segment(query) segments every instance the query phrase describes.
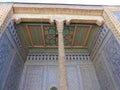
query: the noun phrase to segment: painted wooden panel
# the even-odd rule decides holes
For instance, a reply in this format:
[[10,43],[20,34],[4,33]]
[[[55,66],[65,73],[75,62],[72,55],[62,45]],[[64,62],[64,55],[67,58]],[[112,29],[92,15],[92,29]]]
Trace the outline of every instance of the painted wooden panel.
[[30,33],[30,37],[31,35],[32,42],[34,46],[39,46],[44,45],[43,42],[43,38],[41,26],[37,25],[28,25],[27,28],[28,26],[28,30]]
[[[24,37],[26,42],[28,45],[28,47],[33,47],[34,49],[37,45],[37,47],[44,46],[51,47],[51,46],[53,47],[58,45],[58,37],[56,27],[55,25],[51,26],[50,24],[40,23],[25,23],[21,24],[23,36]],[[68,26],[64,26],[63,35],[64,33],[64,42],[65,46],[73,47],[76,46],[86,49],[90,46],[90,43],[95,39],[93,38],[98,30],[99,29],[95,27],[99,27],[95,25],[83,24],[71,24]]]

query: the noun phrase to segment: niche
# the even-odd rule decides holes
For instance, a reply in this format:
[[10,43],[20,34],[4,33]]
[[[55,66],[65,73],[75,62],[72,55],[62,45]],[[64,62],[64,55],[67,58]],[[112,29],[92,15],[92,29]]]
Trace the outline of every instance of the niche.
[[53,87],[50,88],[50,90],[59,90],[57,88],[53,86]]

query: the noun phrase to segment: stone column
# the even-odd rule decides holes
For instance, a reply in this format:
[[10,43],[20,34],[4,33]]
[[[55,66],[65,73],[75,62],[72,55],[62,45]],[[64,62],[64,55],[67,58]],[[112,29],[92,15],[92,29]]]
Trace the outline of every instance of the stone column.
[[59,57],[58,56],[59,61],[58,59],[59,67],[59,86],[60,90],[68,90],[67,78],[66,65],[65,57],[64,44],[63,32],[64,24],[62,20],[60,21],[56,21],[58,34],[58,51]]

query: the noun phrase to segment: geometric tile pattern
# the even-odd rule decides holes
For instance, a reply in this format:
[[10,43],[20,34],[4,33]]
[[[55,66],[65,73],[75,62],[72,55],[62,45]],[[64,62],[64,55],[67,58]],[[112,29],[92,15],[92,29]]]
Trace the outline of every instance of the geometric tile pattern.
[[114,12],[114,14],[120,23],[120,12]]
[[107,63],[109,64],[109,68],[110,68],[113,75],[113,77],[115,81],[115,82],[119,89],[117,90],[120,90],[120,44],[113,35],[112,35],[108,41],[106,45],[104,50],[104,54],[106,58]]
[[[20,29],[22,33],[21,37],[24,37],[24,39],[26,43],[28,46],[29,47],[34,47],[32,48],[39,47],[44,47],[42,46],[51,47],[56,47],[58,44],[58,39],[57,30],[55,25],[51,25],[48,23],[22,23],[18,26],[20,26],[19,31]],[[90,44],[94,38],[93,38],[98,29],[98,26],[94,25],[86,24],[71,24],[67,26],[65,24],[63,32],[64,38],[64,44],[67,48],[67,46],[72,47],[77,47],[75,46],[87,49]]]
[[3,85],[3,83],[6,77],[7,77],[7,73],[11,60],[13,55],[12,50],[13,52],[13,47],[8,38],[6,35],[5,31],[2,35],[2,37],[0,39],[0,90],[1,90],[1,89]]
[[[97,33],[96,38],[95,36],[94,41],[90,46],[89,51],[92,58],[95,54],[96,54],[104,41],[105,37],[106,37],[109,31],[109,29],[107,25],[103,25],[105,26],[100,27],[98,32]],[[93,46],[94,46],[94,47],[93,48]]]
[[3,90],[18,90],[20,80],[23,69],[24,65],[23,67],[24,63],[23,60],[21,60],[19,56],[16,54],[15,55],[12,62],[12,66],[10,67],[10,71],[9,72],[6,80],[5,87],[4,86]]
[[[51,53],[53,52],[49,53],[39,52],[41,53],[29,53],[27,56],[27,60],[38,61],[42,61],[40,62],[45,61],[50,61],[50,62],[54,61],[58,61],[58,54],[56,53]],[[70,61],[74,60],[72,61],[80,61],[84,60],[85,61],[89,60],[89,54],[87,53],[79,53],[81,52],[77,53],[73,52],[75,53],[66,53],[66,56],[65,54],[66,57],[65,58],[68,62],[68,60]]]
[[111,76],[110,78],[110,73],[105,62],[106,58],[105,60],[104,57],[101,53],[96,60],[95,65],[96,72],[101,88],[101,90],[115,90],[115,89]]
[[25,45],[23,41],[25,40],[20,39],[24,37],[21,37],[19,39],[19,34],[21,33],[15,26],[12,22],[9,22],[8,26],[7,27],[9,31],[11,36],[15,42],[16,45],[18,50],[19,50],[19,53],[25,58],[26,58],[27,52],[26,46],[27,48],[26,43]]
[[[99,52],[97,48],[97,52],[98,54],[96,56],[94,61],[96,62],[94,63],[95,65],[96,72],[99,80],[99,82],[101,86],[101,90],[120,90],[120,44],[117,40],[115,36],[112,33],[110,29],[107,35],[103,41],[104,42],[103,45],[102,45],[98,47],[102,49],[98,49],[100,50]],[[109,35],[109,39],[108,37]]]
[[16,43],[19,48],[21,48],[21,44],[19,38],[17,34],[17,30],[16,29],[12,23],[11,21],[8,25],[8,28]]
[[[51,60],[46,63],[46,64],[43,62],[35,60],[34,61],[30,60],[32,61],[29,60],[27,65],[26,64],[26,69],[24,75],[23,73],[24,77],[22,78],[23,82],[23,85],[20,86],[23,87],[19,90],[52,90],[51,88],[54,87],[59,88],[59,73],[58,69],[57,62],[52,62],[51,64]],[[79,61],[79,63],[72,61],[67,62],[67,67],[66,65],[67,70],[67,74],[68,86],[69,90],[100,90],[99,87],[98,80],[97,82],[96,76],[92,62],[89,60],[85,60],[87,61]],[[36,63],[32,63],[32,62],[36,62]],[[43,61],[47,62],[44,60],[43,60]],[[37,63],[37,65],[35,64]],[[56,89],[52,89],[54,90]]]
[[12,41],[14,42],[15,42],[13,38],[12,39],[11,41],[11,39],[6,32],[10,33],[9,32],[7,29],[6,29],[2,35],[0,39],[0,90],[18,90],[19,81],[21,76],[22,70],[23,70],[24,60],[20,54],[20,52],[18,56],[18,53],[15,51],[17,51],[12,42]]

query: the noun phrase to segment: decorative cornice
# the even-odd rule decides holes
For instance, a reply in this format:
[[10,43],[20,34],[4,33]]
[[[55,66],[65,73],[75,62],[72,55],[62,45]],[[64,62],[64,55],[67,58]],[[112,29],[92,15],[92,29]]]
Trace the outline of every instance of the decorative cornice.
[[53,14],[48,15],[44,15],[40,14],[42,15],[38,14],[15,14],[12,16],[12,20],[17,23],[17,22],[21,21],[22,22],[48,22],[52,24],[54,21],[55,20],[57,20],[61,18],[62,19],[68,23],[66,24],[72,23],[76,23],[74,22],[79,23],[89,23],[96,24],[100,26],[103,25],[104,21],[105,20],[101,17],[103,16],[93,16],[95,15],[91,16],[87,15],[86,16],[80,15],[51,15]]
[[[37,60],[42,61],[51,61],[49,62],[53,61],[57,61],[58,59],[58,53],[50,52],[46,52],[42,53],[44,52],[40,53],[42,52],[37,53],[31,52],[33,53],[29,53],[27,57],[27,60],[32,61],[36,60],[37,62]],[[73,52],[75,53],[68,52],[70,53],[66,53],[65,57],[68,62],[69,60],[72,61],[70,60],[77,61],[82,61],[85,60],[83,61],[90,60],[89,55],[88,53],[84,53],[80,52],[79,53],[77,52]]]
[[58,33],[59,36],[59,33],[63,33],[64,25],[64,19],[63,18],[59,18],[55,20]]
[[120,7],[105,7],[110,9],[110,11],[115,12],[120,12]]
[[76,6],[72,7],[66,5],[62,5],[61,8],[59,4],[58,6],[56,5],[41,5],[31,4],[33,5],[29,4],[16,4],[13,6],[14,12],[15,13],[17,13],[21,14],[19,13],[26,14],[55,14],[53,15],[60,14],[75,15],[92,15],[101,16],[103,12],[103,8],[101,7],[102,8],[89,7],[85,8],[87,7],[80,7],[82,6],[77,7],[79,6],[75,7]]
[[7,26],[11,17],[13,13],[12,7],[12,3],[7,4],[9,3],[0,3],[0,37],[2,35],[3,31]]
[[120,25],[119,21],[115,18],[115,16],[111,10],[109,9],[111,8],[104,8],[103,17],[105,19],[106,23],[109,27],[119,42],[120,42]]

